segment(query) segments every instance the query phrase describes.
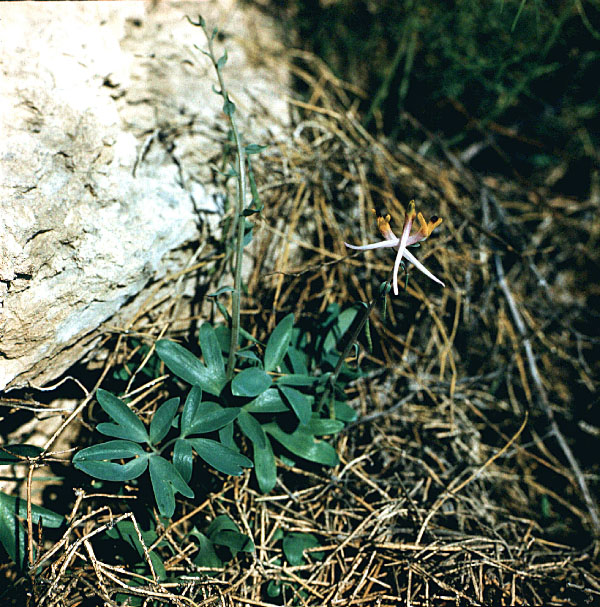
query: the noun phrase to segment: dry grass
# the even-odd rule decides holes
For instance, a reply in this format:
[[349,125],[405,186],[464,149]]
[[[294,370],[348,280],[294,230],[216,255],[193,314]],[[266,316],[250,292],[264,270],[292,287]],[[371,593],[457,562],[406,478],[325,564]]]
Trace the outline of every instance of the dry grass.
[[[431,161],[405,146],[390,150],[367,134],[352,111],[352,93],[315,62],[312,74],[295,69],[312,91],[309,102],[294,102],[295,128],[287,141],[276,141],[253,165],[265,207],[257,228],[242,324],[262,339],[282,314],[293,310],[297,319],[317,318],[331,302],[346,306],[371,299],[392,266],[389,250],[348,255],[342,241],[362,243],[374,240],[371,207],[386,207],[397,226],[403,222],[403,204],[413,197],[426,216],[440,215],[445,222],[417,254],[448,286],[443,289],[414,272],[404,293],[388,301],[386,321],[379,309],[369,323],[375,349],[362,351],[359,363],[370,372],[348,389],[360,420],[342,432],[336,444],[342,463],[336,469],[290,468],[281,463],[278,487],[267,497],[257,492],[251,475],[223,481],[199,503],[182,502],[172,523],[160,533],[170,548],[159,548],[169,572],[180,576],[180,583],[162,583],[101,561],[94,553],[95,540],[120,517],[135,519],[114,497],[79,493],[65,536],[39,554],[41,571],[34,579],[35,604],[46,607],[114,603],[117,590],[144,597],[145,604],[265,606],[270,604],[325,605],[580,605],[600,601],[597,512],[593,495],[598,486],[598,430],[592,418],[598,384],[597,285],[589,279],[598,268],[598,226],[590,220],[599,202],[570,200],[470,172],[429,134],[423,134],[445,159]],[[194,578],[196,545],[187,535],[193,525],[226,512],[255,540],[256,553],[235,559],[225,570]],[[320,539],[321,561],[307,553],[306,564],[294,567],[284,564],[277,530],[310,532]],[[173,310],[180,305],[176,289],[167,309],[152,304],[130,329],[150,341],[175,328]],[[218,286],[226,268],[223,257],[206,249],[185,271],[208,292]],[[133,355],[125,333],[120,333],[103,371]],[[163,389],[159,380],[137,394],[150,416]],[[198,301],[187,319],[177,315],[179,332],[207,313],[207,301]],[[265,589],[271,579],[285,584],[280,599],[269,599]],[[218,270],[206,279],[206,263]]]

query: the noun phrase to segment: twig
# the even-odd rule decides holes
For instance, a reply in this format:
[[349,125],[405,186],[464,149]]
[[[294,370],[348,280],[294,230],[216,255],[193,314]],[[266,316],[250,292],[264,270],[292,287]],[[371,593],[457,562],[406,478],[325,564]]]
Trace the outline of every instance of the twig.
[[573,453],[556,422],[551,406],[541,379],[533,351],[531,340],[527,333],[525,325],[506,280],[500,255],[496,252],[494,255],[496,270],[500,287],[508,303],[510,311],[518,331],[523,338],[523,345],[526,355],[530,372],[538,394],[538,401],[549,421],[551,429],[573,472],[582,494],[596,534],[600,536],[600,519],[598,515],[598,507],[589,489],[582,471]]

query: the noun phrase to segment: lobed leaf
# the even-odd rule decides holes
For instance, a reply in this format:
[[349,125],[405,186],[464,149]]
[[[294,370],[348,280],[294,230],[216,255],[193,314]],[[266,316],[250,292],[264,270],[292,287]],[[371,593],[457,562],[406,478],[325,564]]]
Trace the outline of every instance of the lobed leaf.
[[316,441],[313,436],[305,427],[300,426],[291,434],[286,433],[275,423],[270,423],[263,426],[263,429],[293,454],[303,458],[307,460],[329,466],[334,466],[338,464],[339,460],[335,449],[330,445],[324,441]]
[[160,340],[156,342],[156,351],[158,355],[171,372],[193,386],[199,386],[207,392],[216,396],[219,395],[226,382],[225,375],[218,372],[203,365],[199,359],[184,347],[174,342],[167,340]]
[[157,505],[161,514],[169,519],[173,516],[175,509],[175,493],[179,492],[186,497],[190,498],[194,498],[194,492],[187,484],[173,465],[165,459],[158,455],[151,455],[149,462],[150,477]]
[[134,412],[130,410],[128,406],[110,392],[102,389],[98,389],[96,395],[97,400],[102,408],[116,423],[116,425],[103,423],[98,425],[97,430],[105,434],[138,442],[149,442],[149,437],[144,425]]
[[193,434],[203,434],[217,430],[225,426],[235,420],[238,416],[241,409],[236,407],[225,408],[215,402],[207,401],[198,404],[193,417],[184,427],[183,420],[181,426],[181,437],[184,438]]
[[243,472],[243,468],[252,468],[253,464],[251,460],[230,448],[216,441],[210,439],[196,438],[190,438],[189,441],[198,455],[211,466],[222,473],[234,476],[240,476]]

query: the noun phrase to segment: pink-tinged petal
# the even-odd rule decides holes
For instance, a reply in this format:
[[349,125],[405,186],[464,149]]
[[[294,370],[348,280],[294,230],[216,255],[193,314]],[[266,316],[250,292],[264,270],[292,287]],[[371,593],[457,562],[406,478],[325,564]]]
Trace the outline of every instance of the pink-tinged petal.
[[393,274],[393,289],[394,295],[398,295],[398,275],[400,264],[402,257],[402,250],[401,246],[399,246],[394,265]]
[[409,239],[413,221],[416,215],[414,201],[410,201],[409,206],[406,212],[402,235],[401,236],[397,254],[395,261],[393,273],[393,286],[394,294],[398,295],[398,281],[397,277],[402,257],[405,252],[407,243]]
[[431,273],[422,263],[418,261],[410,251],[406,250],[404,252],[404,257],[414,265],[418,269],[427,276],[431,279],[444,287],[445,287],[445,284]]
[[345,246],[352,249],[357,250],[369,250],[381,248],[385,248],[389,247],[390,248],[397,247],[399,243],[399,239],[393,240],[387,240],[379,242],[361,246],[357,246],[344,242]]

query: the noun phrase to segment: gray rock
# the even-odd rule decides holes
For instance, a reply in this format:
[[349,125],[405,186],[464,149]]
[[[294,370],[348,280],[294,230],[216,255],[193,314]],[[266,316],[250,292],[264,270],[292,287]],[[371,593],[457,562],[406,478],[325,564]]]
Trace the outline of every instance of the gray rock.
[[[0,8],[0,134],[0,389],[43,384],[58,377],[99,342],[101,323],[124,324],[138,313],[146,295],[142,292],[150,283],[183,266],[182,248],[199,239],[202,212],[219,213],[209,186],[208,158],[219,152],[223,134],[222,99],[213,93],[214,76],[205,59],[190,50],[195,43],[204,46],[203,34],[184,20],[185,8],[197,10],[196,4],[96,3],[28,3],[3,3]],[[286,113],[282,86],[263,69],[250,65],[239,45],[228,39],[230,87],[241,91],[235,103],[251,107],[251,97],[243,91],[245,82],[252,82],[253,93],[271,99],[273,113]],[[207,5],[207,20],[216,19],[226,2]],[[253,134],[264,135],[265,129],[258,125]]]

